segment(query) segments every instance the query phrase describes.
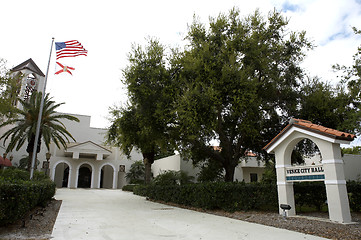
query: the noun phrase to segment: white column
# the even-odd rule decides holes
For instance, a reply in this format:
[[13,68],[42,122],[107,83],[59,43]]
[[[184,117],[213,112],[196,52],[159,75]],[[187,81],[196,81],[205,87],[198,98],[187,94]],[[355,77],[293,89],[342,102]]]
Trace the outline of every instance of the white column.
[[347,192],[345,177],[344,178],[343,161],[340,159],[329,159],[323,161],[323,166],[325,173],[325,183],[326,187],[327,199],[329,211],[329,216],[330,220],[342,223],[351,223],[351,217]]
[[117,185],[118,173],[117,175],[118,171],[115,169],[113,169],[113,189],[117,189]]
[[72,182],[70,181],[74,180],[72,178],[72,167],[70,166],[68,166],[69,168],[68,183],[68,184],[67,188],[71,188],[71,184]]
[[280,204],[286,204],[291,206],[291,210],[287,210],[287,214],[288,216],[292,216],[296,215],[295,206],[294,194],[293,183],[287,182],[286,181],[286,167],[289,165],[285,166],[287,165],[277,166],[276,164],[277,182],[278,197],[279,205],[279,211],[280,215],[283,215],[283,211],[280,207]]

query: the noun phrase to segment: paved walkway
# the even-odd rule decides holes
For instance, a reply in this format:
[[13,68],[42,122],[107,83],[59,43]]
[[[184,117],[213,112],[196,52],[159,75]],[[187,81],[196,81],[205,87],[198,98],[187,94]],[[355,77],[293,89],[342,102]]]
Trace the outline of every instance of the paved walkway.
[[59,200],[63,200],[53,231],[52,236],[54,240],[93,239],[99,239],[153,240],[165,239],[208,240],[213,240],[225,239],[229,240],[238,239],[265,239],[270,240],[274,239],[311,240],[318,240],[322,238],[290,231],[222,217],[164,205],[147,201],[143,198],[120,190],[67,189],[58,189],[55,198]]

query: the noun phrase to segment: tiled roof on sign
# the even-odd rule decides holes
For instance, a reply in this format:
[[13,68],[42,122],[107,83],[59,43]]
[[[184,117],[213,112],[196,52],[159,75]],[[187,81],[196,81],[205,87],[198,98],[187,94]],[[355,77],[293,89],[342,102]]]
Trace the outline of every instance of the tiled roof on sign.
[[333,136],[337,138],[337,139],[346,140],[353,140],[355,137],[355,135],[343,132],[333,129],[325,127],[320,125],[314,124],[311,122],[306,120],[298,119],[294,119],[292,118],[290,122],[291,123],[292,121],[293,125],[294,125],[311,130],[319,132],[321,134]]
[[291,119],[288,125],[275,137],[262,149],[267,150],[274,143],[283,135],[293,126],[296,126],[303,129],[320,134],[326,136],[337,139],[342,140],[352,141],[356,136],[355,135],[329,128],[319,125],[318,125],[306,120],[300,119],[291,118]]

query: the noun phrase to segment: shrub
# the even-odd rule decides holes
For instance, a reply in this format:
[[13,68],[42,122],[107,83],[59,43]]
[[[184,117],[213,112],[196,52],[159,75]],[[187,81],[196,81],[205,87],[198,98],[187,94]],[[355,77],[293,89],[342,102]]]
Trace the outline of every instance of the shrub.
[[258,209],[277,210],[277,189],[275,185],[270,185],[257,183],[253,184],[237,183],[216,182],[214,183],[203,183],[180,185],[175,184],[169,185],[162,185],[152,184],[148,186],[138,186],[134,189],[134,193],[142,196],[146,196],[154,200],[158,200],[167,202],[171,202],[184,205],[206,209],[222,209],[228,211],[245,210]]
[[126,173],[126,178],[129,182],[131,184],[144,184],[145,174],[145,167],[143,162],[139,160],[140,161],[137,161],[132,164],[128,173]]
[[4,180],[13,182],[14,181],[26,181],[30,179],[30,175],[28,171],[22,169],[14,168],[6,168],[8,169],[4,169],[0,170],[0,178],[1,176]]
[[361,182],[351,181],[347,183],[347,189],[349,196],[349,202],[351,210],[356,211],[361,211]]
[[36,206],[45,206],[47,202],[55,195],[56,186],[55,183],[40,173],[36,173],[32,181],[29,180],[29,175],[26,171],[17,169],[6,169],[1,171],[0,176],[0,225],[2,225],[14,222],[22,217]]
[[178,171],[168,170],[169,171],[165,171],[160,174],[153,179],[153,184],[160,185],[177,185],[181,184],[182,185],[192,183],[193,179],[193,177],[192,176],[188,176],[186,172],[182,171]]
[[[258,183],[243,183],[210,182],[206,183],[187,184],[183,185],[173,184],[168,185],[164,184],[155,184],[138,186],[134,187],[134,194],[151,198],[149,199],[175,203],[192,207],[196,207],[204,209],[220,209],[228,211],[247,210],[278,210],[278,197],[276,184]],[[306,206],[313,207],[319,210],[324,206],[327,199],[324,182],[304,182],[294,184],[294,188],[296,207]],[[354,211],[361,211],[361,182],[348,182],[347,187],[349,195],[350,208]]]
[[224,169],[221,163],[220,162],[213,159],[208,159],[208,160],[199,165],[200,171],[197,176],[198,177],[197,180],[199,182],[218,182],[223,180],[224,178]]
[[324,182],[301,182],[299,183],[294,183],[294,193],[296,206],[303,207],[301,206],[315,207],[319,212],[322,208],[322,207],[326,205],[327,196],[326,194],[326,190]]
[[135,187],[139,186],[137,185],[139,184],[128,184],[130,185],[126,185],[122,187],[122,190],[125,191],[133,192]]

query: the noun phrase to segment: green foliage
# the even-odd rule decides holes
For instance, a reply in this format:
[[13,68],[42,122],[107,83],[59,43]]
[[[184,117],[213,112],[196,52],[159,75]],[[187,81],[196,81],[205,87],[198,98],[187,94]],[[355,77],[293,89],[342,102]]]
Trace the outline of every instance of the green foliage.
[[297,143],[292,152],[291,159],[291,163],[294,164],[302,164],[305,162],[304,159],[306,157],[312,157],[320,153],[320,152],[316,144],[310,140],[308,139],[304,139]]
[[[238,9],[233,9],[227,14],[221,14],[215,18],[211,18],[209,26],[205,26],[195,18],[189,29],[187,38],[189,45],[172,63],[172,67],[179,70],[175,77],[179,82],[179,96],[175,104],[178,123],[177,128],[183,154],[189,154],[190,160],[203,161],[210,158],[221,163],[225,171],[225,181],[233,181],[235,168],[238,164],[240,158],[250,149],[255,152],[262,153],[262,149],[281,129],[283,125],[296,110],[300,84],[303,74],[300,64],[305,56],[304,51],[313,47],[306,38],[304,32],[295,33],[287,30],[288,21],[278,12],[270,12],[267,17],[263,17],[258,10],[242,19]],[[210,142],[214,139],[218,140],[222,151],[216,151],[210,146]],[[202,155],[203,159],[195,157]]]
[[270,161],[269,161],[267,162],[266,163],[265,170],[263,174],[261,182],[267,184],[276,184],[277,180],[276,170],[274,162]]
[[10,72],[6,67],[6,60],[0,58],[0,124],[6,118],[12,118],[17,111],[17,110],[14,103],[17,101],[17,97],[16,93],[20,88],[20,81],[17,81],[22,78],[21,74],[17,76],[12,76],[11,77]]
[[326,201],[327,199],[325,186],[324,182],[303,182],[299,183],[294,183],[294,194],[295,198],[296,206],[302,207],[303,206],[314,207],[319,211],[320,211],[322,207],[326,205]]
[[212,159],[208,159],[208,161],[203,161],[200,167],[200,171],[197,177],[198,177],[197,180],[199,182],[217,182],[222,181],[224,177],[223,174],[223,168],[220,162],[216,161]]
[[[145,171],[145,167],[143,162],[141,161],[135,161],[131,166],[129,171],[126,175],[126,179],[128,180],[130,184],[144,184]],[[124,188],[123,189],[124,191]]]
[[361,146],[354,146],[351,148],[341,148],[341,151],[342,155],[345,154],[352,154],[357,155],[361,154]]
[[48,201],[55,195],[56,187],[55,183],[51,181],[48,177],[43,174],[36,172],[32,181],[29,180],[29,173],[23,170],[12,168],[0,171],[0,225],[3,225],[14,222],[22,217],[36,206],[45,206]]
[[124,191],[127,191],[132,192],[135,190],[133,189],[139,185],[137,184],[129,184],[122,187],[123,192]]
[[341,131],[357,134],[361,132],[361,117],[360,104],[356,98],[347,90],[343,83],[339,83],[338,85],[334,86],[328,83],[321,82],[318,78],[310,79],[302,86],[302,93],[300,101],[300,109],[297,114],[297,118],[305,119],[311,121],[312,123],[321,125]]
[[350,208],[354,211],[356,211],[361,212],[361,182],[352,181],[348,181],[350,182],[347,182],[347,189],[349,196],[349,200]]
[[[4,140],[4,145],[8,139],[9,141],[5,152],[11,152],[14,148],[17,152],[27,141],[27,151],[29,154],[29,159],[31,159],[31,154],[34,148],[37,123],[42,97],[42,92],[33,92],[29,100],[30,101],[19,100],[22,106],[22,110],[17,111],[17,117],[8,120],[0,125],[0,128],[6,126],[14,126],[4,133],[0,139]],[[59,149],[61,144],[66,149],[66,143],[69,142],[69,138],[75,141],[71,134],[66,130],[65,125],[60,121],[64,119],[79,122],[79,119],[73,116],[56,112],[56,109],[64,103],[57,104],[46,94],[44,98],[43,112],[41,121],[40,134],[37,149],[37,154],[40,150],[41,140],[42,138],[47,148],[49,151],[50,142],[54,142]]]
[[276,185],[270,185],[258,183],[254,184],[236,183],[218,182],[213,183],[204,183],[180,185],[173,184],[171,185],[158,185],[154,184],[147,186],[138,186],[134,189],[134,193],[140,195],[149,197],[150,199],[176,203],[192,207],[207,209],[220,209],[228,211],[264,209],[271,210],[277,210],[277,190]]
[[[34,92],[31,96],[29,101],[18,100],[22,103],[23,110],[18,110],[19,117],[11,119],[0,125],[0,127],[11,125],[16,125],[6,132],[0,139],[4,139],[5,143],[10,137],[10,142],[6,150],[9,152],[15,148],[17,152],[26,141],[30,143],[32,138],[35,138],[36,127],[42,96],[42,92]],[[61,144],[66,149],[66,141],[69,141],[69,137],[75,141],[75,140],[60,121],[61,119],[65,119],[79,122],[79,119],[70,115],[58,113],[55,110],[64,103],[56,104],[46,93],[44,100],[43,114],[41,122],[41,127],[40,131],[42,134],[41,136],[48,150],[49,150],[50,141],[54,142],[59,149]]]
[[[361,96],[361,91],[360,87],[361,83],[361,45],[360,45],[353,56],[353,62],[352,66],[342,66],[338,64],[333,65],[334,70],[343,72],[342,73],[341,78],[343,82],[347,84],[348,89],[353,97],[358,100],[357,101],[359,107],[360,106]],[[353,26],[354,33],[360,35],[361,31],[354,27]]]
[[[22,169],[27,169],[28,167],[29,160],[30,161],[32,160],[28,158],[30,157],[28,156],[23,156],[19,161],[19,165],[18,167]],[[40,163],[40,162],[37,158],[35,165],[35,169],[37,169],[37,168]]]
[[149,183],[151,178],[151,165],[158,155],[171,149],[169,141],[170,139],[167,130],[167,120],[169,119],[170,109],[169,103],[173,102],[174,95],[169,87],[171,79],[170,75],[166,67],[166,60],[165,47],[158,42],[160,41],[150,38],[145,48],[138,45],[133,45],[132,50],[128,56],[129,64],[123,71],[123,82],[127,87],[130,106],[123,108],[113,108],[110,112],[112,119],[112,123],[108,131],[107,141],[118,146],[129,156],[133,146],[142,152],[144,158],[146,178],[146,183]]
[[[16,168],[14,167],[9,167],[11,168],[1,169],[0,171],[0,175],[1,179],[7,181],[12,182],[23,181],[27,181],[30,179],[30,175],[28,171],[26,171],[23,169]],[[49,176],[42,172],[36,171],[34,173],[33,180],[35,181],[50,180]]]
[[152,183],[156,185],[165,185],[163,186],[172,185],[182,185],[189,184],[193,182],[193,177],[188,175],[186,172],[182,171],[177,171],[169,170],[163,172],[154,178]]
[[[197,208],[208,209],[220,209],[228,211],[251,210],[272,210],[277,211],[278,207],[278,200],[277,187],[276,183],[237,183],[216,182],[212,183],[201,183],[181,185],[174,184],[166,185],[153,184],[145,186],[146,185],[134,187],[134,194],[147,197],[153,200],[160,201],[170,202]],[[302,183],[295,183],[294,186],[296,208],[300,210],[302,206],[314,207],[318,210],[325,206],[326,198],[325,186],[323,182],[306,182]],[[360,211],[361,201],[361,184],[358,182],[348,182],[347,186],[350,202],[350,208],[354,211]]]
[[20,180],[22,181],[26,181],[30,179],[30,173],[22,169],[14,168],[6,168],[8,169],[4,169],[0,170],[0,178],[1,176],[2,180],[9,181],[11,182]]

